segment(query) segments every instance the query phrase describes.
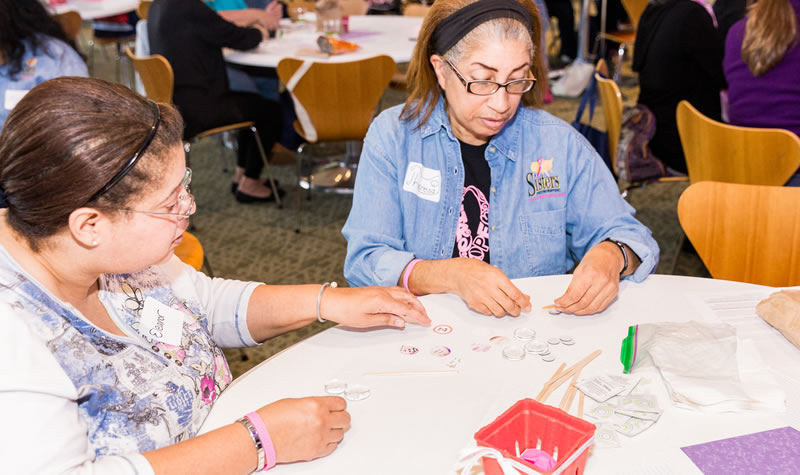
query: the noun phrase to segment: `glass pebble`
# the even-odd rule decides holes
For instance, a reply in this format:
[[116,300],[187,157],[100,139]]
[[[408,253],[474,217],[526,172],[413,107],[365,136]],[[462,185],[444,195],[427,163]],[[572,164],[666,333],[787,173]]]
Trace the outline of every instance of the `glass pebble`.
[[345,392],[347,388],[347,384],[345,382],[335,379],[325,384],[324,388],[325,388],[326,393],[336,395],[341,394]]
[[535,339],[536,333],[533,329],[525,327],[515,329],[514,334],[515,338],[525,341]]
[[370,388],[363,385],[357,384],[348,386],[345,392],[345,399],[352,401],[358,401],[363,400],[369,397],[371,393]]
[[552,315],[560,315],[558,314],[562,313],[554,308],[552,308],[548,310],[548,313]]
[[551,354],[547,354],[542,356],[542,360],[546,362],[552,362],[555,360],[555,356]]
[[560,339],[556,338],[551,338],[547,340],[547,343],[550,345],[558,345],[561,341]]
[[511,360],[522,360],[525,356],[525,351],[519,346],[512,345],[504,348],[502,353],[504,358]]
[[526,344],[524,348],[527,353],[537,354],[541,354],[549,352],[549,347],[547,343],[538,340],[534,340]]

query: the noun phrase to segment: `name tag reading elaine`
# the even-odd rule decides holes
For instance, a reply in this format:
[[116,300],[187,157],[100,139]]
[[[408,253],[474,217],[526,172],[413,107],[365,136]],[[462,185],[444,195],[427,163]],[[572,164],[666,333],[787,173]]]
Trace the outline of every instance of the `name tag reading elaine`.
[[152,339],[174,346],[180,346],[182,335],[184,314],[177,310],[173,309],[151,297],[146,297],[140,323],[140,333]]
[[441,184],[441,175],[440,170],[425,168],[422,164],[415,162],[409,162],[405,178],[403,184],[403,190],[410,192],[423,199],[434,202],[439,202],[440,198]]

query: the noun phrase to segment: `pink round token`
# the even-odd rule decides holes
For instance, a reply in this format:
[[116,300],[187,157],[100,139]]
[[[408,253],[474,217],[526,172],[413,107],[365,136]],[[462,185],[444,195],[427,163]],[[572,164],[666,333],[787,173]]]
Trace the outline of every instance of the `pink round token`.
[[416,347],[411,345],[402,345],[400,351],[401,353],[409,355],[413,355],[418,353],[420,349]]
[[435,356],[442,357],[449,355],[451,353],[451,349],[445,346],[436,346],[431,350],[431,354]]
[[433,332],[437,334],[443,335],[447,334],[452,333],[453,329],[451,326],[447,325],[438,325],[434,327],[433,328]]

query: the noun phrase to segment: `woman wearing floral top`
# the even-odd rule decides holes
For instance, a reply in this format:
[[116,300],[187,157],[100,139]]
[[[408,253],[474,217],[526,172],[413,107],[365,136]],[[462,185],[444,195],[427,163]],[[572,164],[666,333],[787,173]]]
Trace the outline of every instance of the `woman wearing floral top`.
[[195,209],[181,142],[183,123],[173,106],[151,102],[123,87],[93,79],[57,78],[35,87],[17,104],[0,136],[0,258],[0,360],[4,362],[0,380],[0,444],[5,473],[247,473],[264,466],[316,458],[333,452],[351,423],[344,399],[335,396],[279,400],[206,435],[194,437],[214,402],[232,378],[220,348],[253,345],[321,318],[357,327],[388,325],[402,328],[406,321],[430,322],[417,299],[398,288],[345,289],[315,285],[275,286],[206,277],[179,261],[173,253]]

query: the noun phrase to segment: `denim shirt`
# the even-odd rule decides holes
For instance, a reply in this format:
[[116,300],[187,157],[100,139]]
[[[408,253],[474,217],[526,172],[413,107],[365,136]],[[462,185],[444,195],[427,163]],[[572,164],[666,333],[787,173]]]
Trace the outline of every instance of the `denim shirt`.
[[[612,175],[592,146],[570,125],[544,111],[520,106],[514,117],[488,144],[485,155],[491,170],[489,237],[491,263],[511,278],[567,273],[593,246],[608,238],[624,242],[643,261],[631,278],[638,282],[654,271],[659,258],[659,249],[649,230],[634,218],[634,210],[620,195]],[[342,232],[348,243],[344,274],[351,286],[396,285],[405,266],[415,257],[426,260],[446,259],[452,256],[461,204],[464,172],[459,146],[441,100],[426,123],[418,128],[419,121],[400,121],[402,105],[386,110],[375,119],[366,136],[360,161],[351,212]]]
[[59,40],[52,38],[43,37],[41,46],[35,50],[28,42],[25,42],[25,50],[22,60],[22,71],[11,78],[8,64],[0,65],[0,130],[12,108],[20,98],[31,89],[44,81],[60,76],[81,76],[86,77],[88,74],[86,65],[78,53],[65,43]]

